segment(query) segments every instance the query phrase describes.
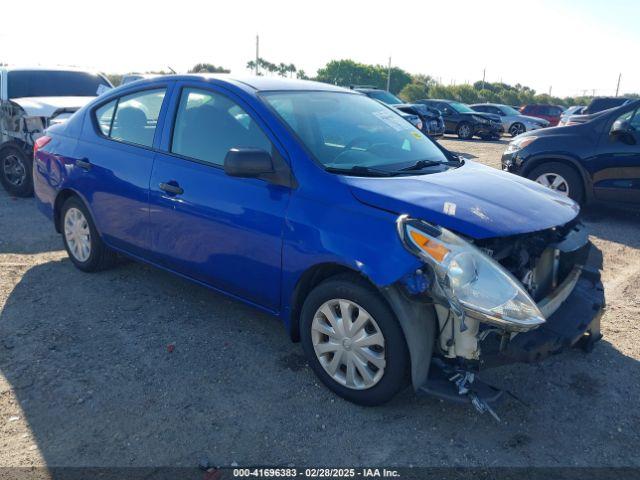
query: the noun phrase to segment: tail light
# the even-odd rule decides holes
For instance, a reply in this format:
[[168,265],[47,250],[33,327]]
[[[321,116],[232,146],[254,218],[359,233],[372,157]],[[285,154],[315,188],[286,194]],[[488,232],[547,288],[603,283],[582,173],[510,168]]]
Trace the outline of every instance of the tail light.
[[34,142],[33,151],[34,157],[38,150],[39,150],[49,143],[52,139],[51,137],[45,135],[40,137]]

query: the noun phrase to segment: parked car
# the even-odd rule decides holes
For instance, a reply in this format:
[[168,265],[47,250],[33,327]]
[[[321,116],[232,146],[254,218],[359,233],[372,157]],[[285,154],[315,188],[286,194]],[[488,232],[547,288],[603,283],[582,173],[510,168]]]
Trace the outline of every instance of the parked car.
[[436,99],[424,99],[416,102],[436,109],[441,112],[445,122],[445,133],[457,134],[460,139],[468,140],[475,136],[479,137],[486,140],[493,139],[499,139],[504,130],[500,119],[497,115],[482,113],[475,111],[465,104],[453,101]]
[[127,74],[123,75],[121,80],[120,85],[124,85],[138,80],[149,79],[155,78],[159,76],[158,74],[152,74],[132,73]]
[[445,126],[444,120],[441,114],[437,109],[431,108],[423,104],[409,103],[405,103],[398,97],[387,91],[371,87],[359,87],[351,87],[352,89],[384,103],[390,105],[407,114],[416,115],[420,118],[422,126],[420,130],[427,135],[433,138],[444,136]]
[[622,97],[598,97],[593,99],[589,105],[578,112],[568,115],[563,114],[559,125],[564,126],[587,122],[599,114],[609,109],[624,105],[631,102],[630,99]]
[[640,100],[597,114],[588,122],[575,125],[523,134],[511,142],[502,158],[502,169],[531,179],[581,203],[596,200],[640,205]]
[[520,110],[520,113],[527,116],[541,118],[548,121],[550,126],[557,126],[563,111],[562,107],[556,105],[544,104],[531,104],[523,106]]
[[583,115],[583,113],[586,108],[586,106],[577,105],[579,106],[572,106],[567,108],[562,112],[560,120],[557,126],[565,126],[570,122],[570,118],[576,116]]
[[417,391],[486,408],[499,394],[476,376],[479,365],[535,361],[576,344],[588,347],[600,338],[599,321],[605,299],[598,274],[581,268],[591,247],[574,202],[531,181],[458,157],[404,121],[384,104],[348,90],[322,83],[264,77],[237,79],[203,75],[176,75],[137,82],[116,89],[82,108],[66,123],[53,126],[36,142],[34,176],[38,207],[53,221],[73,265],[88,273],[113,266],[116,252],[172,272],[280,317],[294,340],[300,340],[312,369],[326,386],[349,401],[372,406],[388,400],[411,380]]
[[520,114],[518,111],[507,105],[499,104],[483,103],[485,104],[474,104],[470,106],[473,110],[484,113],[494,114],[500,117],[504,131],[508,132],[513,137],[517,136],[527,131],[537,130],[549,126],[549,121],[534,117],[530,117]]
[[33,195],[32,168],[32,152],[34,143],[43,133],[48,126],[65,121],[77,110],[102,91],[113,87],[103,75],[86,71],[55,68],[22,68],[0,67],[0,183],[12,195],[25,197]]

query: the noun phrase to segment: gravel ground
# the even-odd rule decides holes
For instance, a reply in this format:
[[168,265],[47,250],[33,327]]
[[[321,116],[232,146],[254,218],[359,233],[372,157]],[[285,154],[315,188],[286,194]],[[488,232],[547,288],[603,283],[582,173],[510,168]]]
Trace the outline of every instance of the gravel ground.
[[[584,213],[595,243],[601,249],[608,308],[603,319],[604,338],[590,355],[574,350],[536,365],[516,365],[487,371],[483,378],[512,391],[529,405],[509,399],[497,408],[503,423],[464,407],[416,397],[409,389],[381,408],[362,408],[343,401],[321,386],[305,363],[300,345],[291,343],[278,320],[165,273],[132,262],[106,272],[85,275],[71,266],[50,223],[36,211],[34,199],[12,199],[0,190],[0,466],[195,466],[205,456],[214,464],[328,465],[469,466],[640,466],[637,448],[640,443],[640,335],[637,322],[640,311],[640,217],[633,212],[591,208]],[[506,142],[457,141],[447,137],[445,146],[497,168]]]

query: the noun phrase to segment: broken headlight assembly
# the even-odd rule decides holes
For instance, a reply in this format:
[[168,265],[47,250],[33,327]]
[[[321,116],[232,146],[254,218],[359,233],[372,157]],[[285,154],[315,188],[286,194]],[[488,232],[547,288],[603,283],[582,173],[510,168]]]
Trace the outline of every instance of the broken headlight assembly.
[[431,291],[432,296],[446,305],[459,317],[468,316],[479,321],[499,327],[509,331],[527,331],[537,327],[545,322],[545,318],[533,300],[518,281],[497,262],[470,243],[446,229],[403,215],[397,221],[398,233],[405,247],[431,267],[434,276]]

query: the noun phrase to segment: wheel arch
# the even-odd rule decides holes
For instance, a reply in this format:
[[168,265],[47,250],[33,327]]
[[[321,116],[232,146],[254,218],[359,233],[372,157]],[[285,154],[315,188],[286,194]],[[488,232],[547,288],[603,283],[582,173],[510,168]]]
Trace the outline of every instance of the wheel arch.
[[305,298],[313,289],[323,281],[335,276],[347,273],[355,275],[364,280],[373,290],[377,291],[394,314],[403,332],[409,353],[411,368],[411,377],[413,386],[416,390],[426,382],[437,336],[437,315],[432,304],[409,298],[399,281],[387,286],[378,286],[362,272],[341,264],[333,263],[323,263],[311,267],[301,275],[292,295],[291,302],[291,313],[289,325],[289,331],[292,341],[296,342],[300,341],[300,315]]
[[86,207],[87,205],[85,201],[80,194],[76,191],[70,188],[64,188],[58,192],[54,201],[53,212],[53,220],[55,229],[57,233],[61,233],[61,211],[64,204],[69,198],[74,197],[78,198]]

